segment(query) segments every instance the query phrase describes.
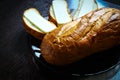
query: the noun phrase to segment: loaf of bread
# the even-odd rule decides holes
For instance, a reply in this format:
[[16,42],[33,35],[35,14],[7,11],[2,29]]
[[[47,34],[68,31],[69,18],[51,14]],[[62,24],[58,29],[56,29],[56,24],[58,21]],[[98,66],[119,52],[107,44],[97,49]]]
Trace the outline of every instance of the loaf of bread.
[[82,59],[88,56],[98,52],[101,51],[108,49],[120,44],[120,10],[112,8],[102,8],[97,10],[96,10],[89,13],[80,18],[66,24],[66,25],[59,27],[51,32],[45,35],[40,47],[41,49],[41,53],[44,59],[49,63],[53,65],[60,65],[58,66],[67,65],[73,63]]

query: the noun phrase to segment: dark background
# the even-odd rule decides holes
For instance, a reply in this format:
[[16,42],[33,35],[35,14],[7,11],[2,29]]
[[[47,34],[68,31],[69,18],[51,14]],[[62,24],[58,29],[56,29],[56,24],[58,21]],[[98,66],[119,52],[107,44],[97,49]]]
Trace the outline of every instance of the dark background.
[[38,69],[34,63],[33,61],[32,50],[31,50],[28,38],[29,37],[27,33],[24,28],[23,24],[22,23],[22,18],[23,12],[27,9],[31,7],[35,7],[36,8],[40,11],[41,11],[42,16],[47,16],[48,14],[48,12],[47,12],[51,3],[51,0],[1,0],[0,3],[0,80],[67,80],[65,79],[70,80],[75,79],[70,77],[69,78],[61,76],[55,76],[50,73],[47,73],[41,68]]
[[[28,42],[28,35],[26,32],[22,23],[22,15],[24,10],[30,7],[34,7],[42,11],[42,15],[45,16],[47,15],[47,11],[50,4],[51,4],[51,0],[1,0],[0,3],[0,80],[52,80],[61,80],[65,79],[66,80],[71,80],[75,78],[71,77],[73,78],[68,77],[70,78],[55,77],[51,76],[52,75],[48,73],[44,73],[44,71],[37,68],[36,67],[32,60],[32,52]],[[120,4],[120,1],[119,0],[115,0],[118,1]],[[110,1],[112,1],[112,0],[108,0]]]
[[[29,48],[28,39],[28,35],[24,29],[24,27],[22,23],[22,15],[24,10],[30,7],[35,7],[42,11],[42,15],[43,13],[45,17],[46,15],[46,8],[47,10],[50,3],[50,0],[2,0],[4,1],[0,1],[0,80],[47,80],[45,79],[49,80],[49,75],[43,76],[45,75],[41,72],[43,71],[38,70],[32,60],[32,52],[30,46]],[[46,3],[48,4],[45,4]]]
[[107,1],[115,4],[120,5],[120,0],[105,0],[103,1]]

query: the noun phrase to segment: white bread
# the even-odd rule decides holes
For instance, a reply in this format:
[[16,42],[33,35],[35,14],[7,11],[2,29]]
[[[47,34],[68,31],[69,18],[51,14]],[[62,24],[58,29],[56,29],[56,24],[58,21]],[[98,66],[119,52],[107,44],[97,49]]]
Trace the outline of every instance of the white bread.
[[30,33],[32,35],[38,39],[41,39],[41,36],[44,37],[42,36],[49,32],[55,29],[56,28],[55,24],[54,24],[51,22],[50,22],[41,16],[41,15],[38,10],[34,8],[32,8],[25,10],[25,11],[23,15],[23,20],[25,27],[26,31]]
[[68,9],[68,5],[66,1],[64,0],[53,0],[52,3],[52,8],[54,16],[58,25],[58,26],[69,22],[72,21],[72,18],[70,14]]
[[82,16],[96,9],[98,9],[98,6],[96,0],[79,0],[78,8],[77,9],[73,16],[73,20],[74,20],[81,17]]

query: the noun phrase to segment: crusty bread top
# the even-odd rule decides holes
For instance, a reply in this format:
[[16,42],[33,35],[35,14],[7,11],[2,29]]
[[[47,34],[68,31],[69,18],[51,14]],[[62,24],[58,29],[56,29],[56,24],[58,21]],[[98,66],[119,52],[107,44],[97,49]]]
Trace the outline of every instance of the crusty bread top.
[[108,49],[112,47],[120,44],[120,10],[119,10],[112,8],[102,8],[91,12],[80,18],[61,27],[59,27],[46,35],[45,36],[41,45],[41,49],[42,55],[47,62],[51,64],[58,65],[64,65],[69,64],[84,58],[92,54],[103,50]]

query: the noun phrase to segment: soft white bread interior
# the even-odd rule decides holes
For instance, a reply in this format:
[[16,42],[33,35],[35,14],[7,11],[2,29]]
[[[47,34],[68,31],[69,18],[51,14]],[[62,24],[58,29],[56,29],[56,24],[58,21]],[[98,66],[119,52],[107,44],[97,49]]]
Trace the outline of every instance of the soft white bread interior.
[[42,17],[38,11],[38,10],[35,9],[35,8],[31,8],[27,10],[26,10],[23,16],[25,17],[23,18],[26,18],[29,22],[33,24],[35,28],[39,29],[41,31],[47,33],[45,32],[50,32],[52,30],[56,28],[56,26]]
[[53,10],[52,8],[53,12],[53,13],[58,24],[58,25],[61,24],[59,25],[67,23],[73,20],[72,19],[72,18],[69,12],[67,2],[64,0],[55,0],[53,1],[52,2],[52,6]]
[[78,8],[77,9],[74,15],[73,16],[73,20],[74,20],[92,11],[99,8],[98,7],[96,0],[79,0]]
[[42,39],[40,37],[49,32],[55,29],[56,27],[56,25],[51,22],[50,22],[43,17],[42,17],[40,13],[37,9],[33,8],[30,8],[26,10],[25,11],[23,15],[23,20],[25,27],[26,31],[28,32],[35,37],[39,39]]

